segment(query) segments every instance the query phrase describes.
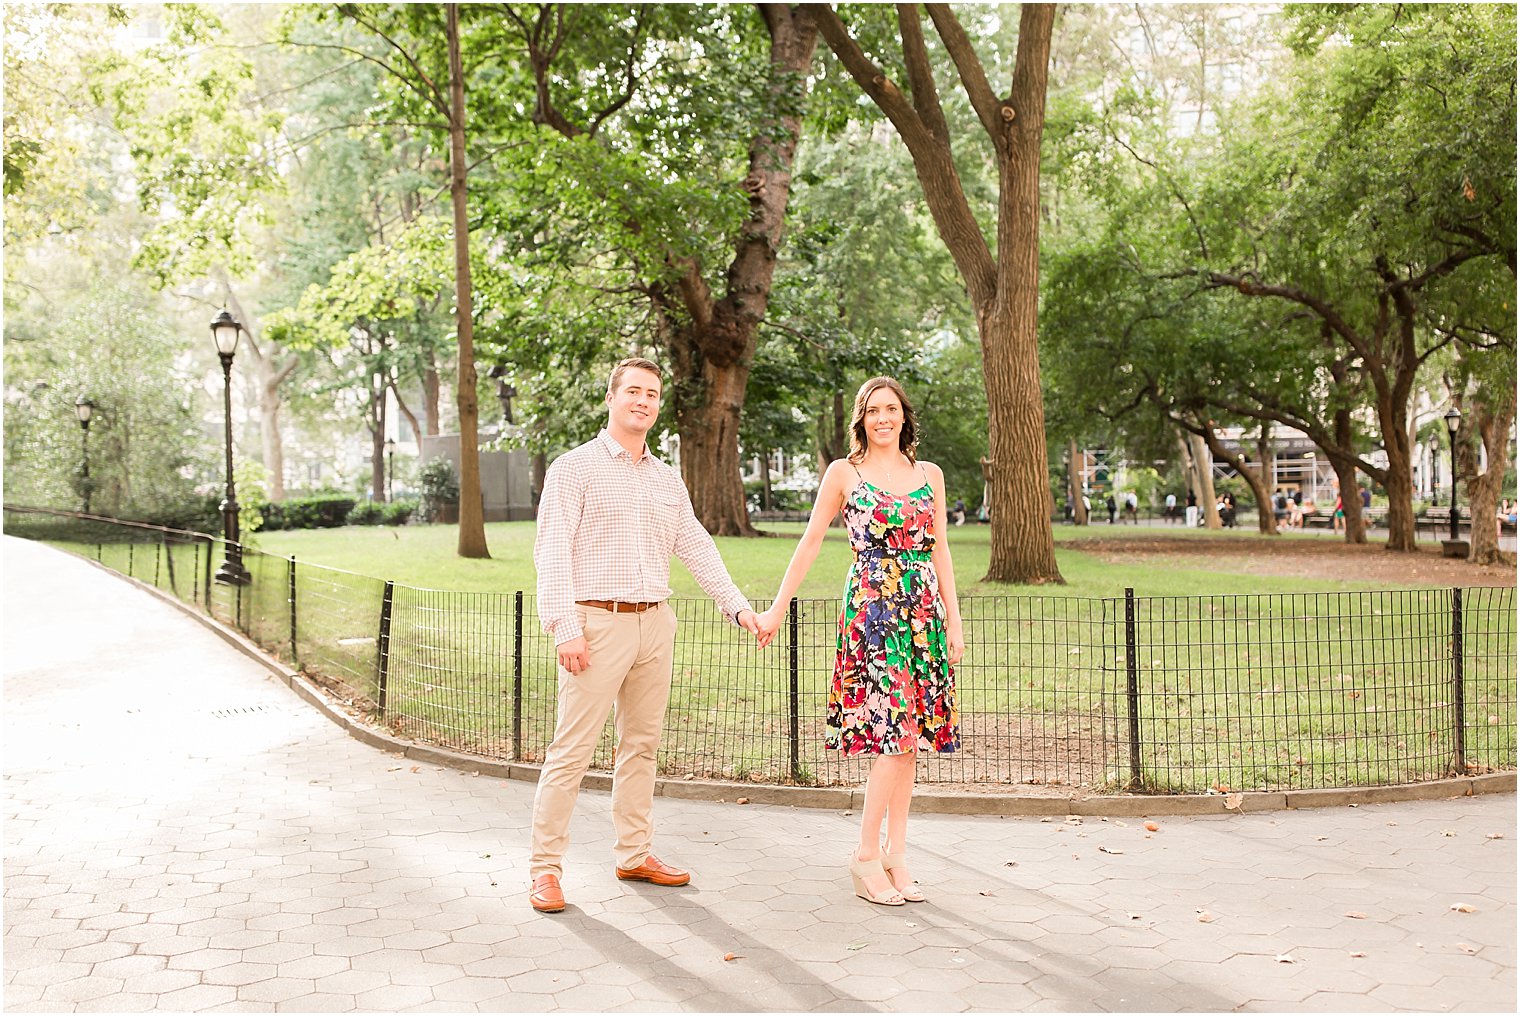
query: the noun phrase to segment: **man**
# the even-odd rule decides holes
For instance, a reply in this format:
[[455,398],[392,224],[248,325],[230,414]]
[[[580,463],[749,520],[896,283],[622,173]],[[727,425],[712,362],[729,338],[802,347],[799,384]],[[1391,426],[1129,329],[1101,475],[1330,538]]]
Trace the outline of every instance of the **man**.
[[712,539],[696,519],[680,475],[650,453],[645,440],[658,416],[662,391],[661,369],[652,361],[631,357],[614,368],[607,387],[608,423],[596,438],[559,457],[546,472],[534,553],[541,624],[555,639],[559,663],[558,723],[538,783],[533,814],[530,905],[549,914],[566,907],[560,881],[575,799],[610,709],[614,709],[617,744],[612,797],[615,873],[618,879],[671,886],[688,884],[690,874],[661,861],[650,852],[656,759],[671,680],[676,618],[669,604],[669,561],[674,553],[730,619],[754,633],[758,618],[728,575]]
[[1168,492],[1165,497],[1165,514],[1169,523],[1177,521],[1177,499],[1175,493]]

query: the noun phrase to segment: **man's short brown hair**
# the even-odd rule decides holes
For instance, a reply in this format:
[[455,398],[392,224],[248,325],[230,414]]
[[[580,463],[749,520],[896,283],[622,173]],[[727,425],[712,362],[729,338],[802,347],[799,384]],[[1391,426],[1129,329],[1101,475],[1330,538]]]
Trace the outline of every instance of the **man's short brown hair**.
[[656,363],[648,359],[640,357],[629,357],[619,362],[614,368],[608,380],[607,391],[609,395],[615,392],[624,373],[631,368],[646,370],[652,373],[664,384],[664,376],[661,367]]

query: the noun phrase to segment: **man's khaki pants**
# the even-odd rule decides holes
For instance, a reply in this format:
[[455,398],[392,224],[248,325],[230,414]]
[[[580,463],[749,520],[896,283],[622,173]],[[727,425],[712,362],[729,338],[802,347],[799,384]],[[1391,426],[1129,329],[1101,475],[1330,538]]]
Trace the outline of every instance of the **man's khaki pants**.
[[611,810],[616,834],[615,861],[620,868],[638,867],[649,854],[653,831],[652,806],[658,748],[671,684],[676,616],[668,603],[642,613],[615,613],[601,608],[576,606],[589,647],[590,666],[577,675],[558,670],[558,723],[539,780],[534,804],[530,879],[546,874],[562,875],[562,861],[569,844],[569,826],[582,777],[587,770],[610,709],[615,708],[616,752]]

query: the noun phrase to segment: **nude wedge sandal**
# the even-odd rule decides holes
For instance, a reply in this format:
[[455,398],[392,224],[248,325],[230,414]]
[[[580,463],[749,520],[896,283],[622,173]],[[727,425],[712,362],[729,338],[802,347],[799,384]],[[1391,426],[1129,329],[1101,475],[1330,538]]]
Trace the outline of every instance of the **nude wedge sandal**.
[[[889,873],[895,869],[906,868],[904,852],[882,856],[881,862],[885,872]],[[925,902],[926,898],[918,887],[919,883],[915,879],[908,887],[897,890],[906,902]]]
[[865,882],[866,877],[877,875],[886,878],[881,859],[877,858],[867,861],[860,861],[853,851],[850,857],[849,869],[855,893],[859,897],[873,904],[887,906],[903,906],[906,901],[900,892],[893,890],[884,896],[875,896],[871,894]]

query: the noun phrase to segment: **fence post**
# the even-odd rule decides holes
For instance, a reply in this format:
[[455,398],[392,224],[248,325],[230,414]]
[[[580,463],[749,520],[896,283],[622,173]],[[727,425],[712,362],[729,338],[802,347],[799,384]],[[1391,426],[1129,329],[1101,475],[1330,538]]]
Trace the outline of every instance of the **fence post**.
[[788,664],[789,678],[788,720],[789,758],[791,777],[794,782],[800,781],[799,742],[799,722],[800,702],[799,679],[799,655],[800,617],[799,600],[794,596],[790,601],[788,610],[789,644]]
[[206,551],[206,558],[204,566],[203,593],[203,604],[208,616],[214,617],[214,612],[211,600],[211,580],[212,573],[211,562],[214,555],[212,538],[208,536],[205,541]]
[[1134,588],[1125,587],[1125,601],[1126,693],[1128,706],[1129,724],[1130,789],[1140,789],[1143,785],[1141,754],[1138,670]]
[[297,636],[297,568],[295,556],[291,555],[288,561],[288,593],[290,637],[290,647],[293,666],[299,671],[299,662]]
[[1460,776],[1466,774],[1464,647],[1462,589],[1454,586],[1452,593],[1451,621],[1452,627],[1452,659],[1454,719],[1455,761],[1456,775]]
[[129,552],[128,559],[128,568],[126,574],[130,577],[135,578],[135,543],[129,538],[128,543]]
[[522,590],[516,590],[514,594],[513,649],[513,679],[512,718],[513,742],[512,757],[514,762],[521,761],[523,669],[523,616],[524,594]]
[[388,579],[384,585],[378,644],[378,682],[377,697],[378,715],[383,721],[386,713],[390,639],[394,582]]

